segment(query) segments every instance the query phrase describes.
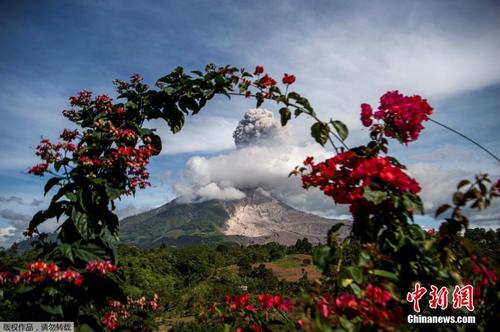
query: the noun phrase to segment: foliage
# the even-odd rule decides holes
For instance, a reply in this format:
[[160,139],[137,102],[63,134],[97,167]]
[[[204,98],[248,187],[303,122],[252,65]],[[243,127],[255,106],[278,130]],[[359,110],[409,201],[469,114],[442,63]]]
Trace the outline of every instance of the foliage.
[[[451,208],[451,214],[442,224],[437,234],[428,233],[412,221],[415,214],[423,213],[419,184],[406,173],[404,165],[388,154],[389,137],[407,145],[417,139],[433,110],[421,96],[406,96],[392,90],[382,96],[376,113],[369,104],[361,104],[361,121],[370,131],[370,140],[366,145],[350,148],[345,144],[350,130],[340,120],[321,121],[307,99],[289,88],[297,78],[286,73],[282,80],[284,92],[261,65],[253,73],[235,67],[208,65],[204,70],[187,73],[180,67],[156,81],[156,89],[147,86],[139,75],[133,75],[129,82],[116,80],[119,103],[104,95],[94,96],[87,90],[69,99],[72,109],[62,112],[79,129],[62,131],[60,142],[41,141],[36,152],[43,162],[32,167],[30,173],[37,175],[51,174],[44,188],[46,194],[57,188],[47,209],[37,212],[30,223],[26,234],[37,234],[39,225],[52,218],[62,219],[56,243],[42,243],[42,256],[47,265],[70,273],[71,277],[60,283],[51,273],[40,279],[21,278],[12,290],[13,305],[35,313],[40,320],[58,317],[69,318],[81,326],[117,328],[120,321],[128,317],[122,310],[126,305],[122,270],[117,261],[116,241],[119,237],[118,217],[113,213],[115,200],[149,185],[146,167],[151,157],[162,152],[161,138],[144,125],[151,120],[165,120],[174,134],[181,130],[187,115],[196,115],[215,95],[255,97],[258,108],[265,100],[279,103],[282,126],[292,118],[306,115],[314,120],[310,130],[312,137],[321,145],[331,144],[337,154],[319,163],[309,156],[292,174],[301,176],[304,188],[317,187],[337,204],[348,204],[353,217],[351,237],[341,245],[334,243],[336,227],[329,232],[329,244],[315,251],[315,261],[325,274],[323,284],[302,296],[302,318],[297,327],[308,330],[327,330],[392,329],[404,323],[394,314],[411,312],[404,295],[417,282],[448,287],[474,281],[478,310],[474,313],[482,319],[482,327],[489,328],[498,302],[496,274],[487,261],[474,257],[475,245],[458,235],[469,227],[463,208],[485,209],[499,196],[500,182],[492,184],[487,175],[478,175],[473,182],[461,181],[450,205],[439,207],[438,215]],[[186,276],[183,286],[188,287],[196,283],[200,294],[207,294],[203,282],[217,271],[209,269],[210,257],[187,251],[172,259],[171,268]],[[229,319],[232,327],[244,320],[246,328],[265,329],[276,323],[275,315],[249,310],[247,295],[234,295],[227,299],[224,320]],[[242,255],[240,264],[246,277],[268,278],[266,269],[254,269],[249,264],[261,258],[261,252],[248,250],[254,255]],[[150,316],[138,312],[139,319],[130,328],[149,327]],[[283,256],[287,250],[278,246],[271,246],[266,254],[275,259]],[[466,254],[459,259],[451,250],[458,247]],[[141,275],[155,269],[150,266],[136,272]],[[289,317],[283,315],[278,325],[289,322]],[[144,278],[135,282],[145,285],[152,281]],[[27,272],[43,273],[30,265]],[[243,303],[250,316],[242,315]],[[260,307],[275,310],[279,307],[265,305]],[[172,283],[164,279],[166,288]],[[139,262],[128,261],[133,267]],[[235,302],[238,310],[231,310]]]

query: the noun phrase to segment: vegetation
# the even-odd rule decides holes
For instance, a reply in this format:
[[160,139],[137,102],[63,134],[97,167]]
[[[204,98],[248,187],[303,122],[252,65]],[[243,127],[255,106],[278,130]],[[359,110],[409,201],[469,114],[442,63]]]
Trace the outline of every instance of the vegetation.
[[[131,246],[119,245],[118,252],[124,275],[124,291],[130,298],[138,298],[144,295],[149,298],[158,293],[160,299],[161,309],[155,315],[159,324],[175,331],[197,331],[202,326],[210,326],[215,331],[220,331],[220,326],[209,320],[207,315],[212,304],[221,302],[227,294],[242,294],[246,293],[259,294],[267,293],[278,294],[286,298],[298,298],[305,289],[311,291],[318,280],[303,275],[305,267],[314,268],[309,261],[304,264],[303,259],[312,260],[311,256],[296,254],[298,248],[302,248],[305,240],[300,240],[293,246],[287,247],[274,243],[263,245],[241,246],[205,246],[178,248],[164,246],[150,249],[143,249]],[[479,257],[487,258],[493,262],[496,270],[500,269],[500,229],[490,230],[475,228],[467,231],[464,235],[464,239],[481,243]],[[14,272],[36,259],[39,250],[32,250],[21,253],[14,250],[0,251],[0,270]],[[8,320],[12,318],[13,310],[11,302],[5,300],[0,307],[0,320]],[[351,243],[344,248],[343,258],[359,254],[359,247]],[[300,276],[291,281],[279,278],[280,272],[291,273]],[[279,266],[279,270],[266,268],[270,263]],[[318,253],[324,247],[318,246],[311,249]]]
[[[500,298],[494,260],[479,256],[489,251],[480,248],[483,243],[460,236],[468,229],[467,208],[484,210],[500,196],[500,181],[491,181],[486,174],[460,181],[450,203],[437,208],[436,216],[449,213],[436,232],[427,232],[414,222],[414,215],[424,213],[418,182],[405,171],[405,166],[389,154],[389,138],[406,145],[418,139],[425,121],[431,121],[432,107],[421,96],[406,96],[396,91],[385,92],[375,112],[369,104],[361,104],[361,121],[370,132],[368,144],[350,148],[346,141],[349,131],[345,124],[335,119],[321,120],[305,97],[290,89],[296,76],[285,74],[282,80],[283,88],[258,65],[253,73],[234,67],[208,65],[205,70],[186,73],[181,67],[157,80],[155,90],[147,86],[139,75],[133,75],[129,82],[116,81],[119,103],[104,95],[93,97],[91,92],[83,91],[69,100],[73,108],[62,113],[80,130],[63,130],[60,143],[43,139],[36,150],[43,162],[29,170],[34,175],[52,174],[45,187],[45,194],[57,188],[47,209],[38,212],[30,222],[27,235],[37,235],[39,225],[52,218],[63,218],[55,242],[40,241],[39,260],[29,263],[24,270],[2,272],[0,282],[7,309],[1,312],[9,319],[19,319],[29,312],[32,320],[72,320],[82,331],[107,329],[136,330],[155,329],[154,316],[159,307],[157,294],[133,298],[158,286],[171,306],[186,303],[200,306],[200,314],[210,320],[201,326],[237,331],[288,330],[327,331],[394,330],[419,327],[405,326],[404,315],[420,313],[419,301],[429,288],[432,301],[421,312],[427,314],[469,315],[472,310],[480,323],[472,328],[492,330],[498,318]],[[144,125],[150,120],[163,119],[174,133],[182,129],[186,115],[196,115],[216,95],[254,97],[258,108],[265,100],[280,104],[281,125],[286,125],[293,115],[312,118],[311,135],[320,145],[331,144],[336,154],[322,162],[309,157],[290,174],[301,176],[304,188],[317,187],[335,203],[348,205],[353,219],[350,237],[339,243],[336,234],[342,224],[335,225],[328,234],[328,244],[313,251],[314,261],[323,274],[322,282],[309,285],[305,276],[296,284],[280,283],[264,265],[253,266],[256,262],[281,259],[288,249],[275,244],[262,247],[234,248],[219,246],[213,251],[198,247],[174,252],[162,247],[149,259],[143,258],[155,251],[125,253],[120,266],[116,240],[120,236],[114,201],[149,185],[146,167],[150,159],[162,150],[160,137]],[[297,243],[295,250],[307,251],[307,244]],[[448,307],[447,293],[452,293],[453,305]],[[203,302],[214,301],[204,310]],[[196,235],[201,229],[188,229]],[[179,297],[178,288],[187,292]],[[209,223],[205,230],[210,231],[213,225]]]

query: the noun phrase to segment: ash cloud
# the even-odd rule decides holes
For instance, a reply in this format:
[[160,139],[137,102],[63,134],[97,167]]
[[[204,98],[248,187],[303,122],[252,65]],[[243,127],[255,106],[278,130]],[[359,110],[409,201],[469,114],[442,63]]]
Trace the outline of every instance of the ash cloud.
[[268,143],[275,143],[283,140],[284,131],[280,124],[274,117],[272,112],[264,109],[250,109],[245,113],[244,118],[240,120],[236,128],[233,133],[234,142],[237,148],[242,148],[257,144]]
[[329,153],[317,144],[297,144],[270,111],[262,109],[250,109],[244,116],[237,126],[233,134],[236,149],[230,152],[211,157],[195,156],[189,159],[183,173],[183,180],[174,184],[174,190],[179,196],[178,200],[182,202],[199,202],[211,199],[231,200],[244,198],[246,194],[241,190],[248,188],[261,188],[296,208],[329,217],[337,217],[346,213],[346,209],[342,207],[335,207],[330,199],[326,197],[317,189],[303,190],[299,177],[288,177],[289,173],[307,157],[311,155],[321,159],[328,157]]

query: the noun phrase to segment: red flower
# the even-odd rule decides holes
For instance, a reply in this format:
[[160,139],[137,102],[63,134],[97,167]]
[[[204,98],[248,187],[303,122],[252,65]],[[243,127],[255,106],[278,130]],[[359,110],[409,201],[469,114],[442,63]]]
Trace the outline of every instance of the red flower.
[[388,301],[392,299],[392,297],[391,293],[377,286],[371,285],[373,284],[368,284],[365,293],[366,296],[372,300],[372,302],[385,306]]
[[338,308],[343,309],[349,308],[351,309],[355,309],[358,307],[358,303],[356,298],[355,296],[351,294],[345,293],[346,294],[342,294],[335,299],[335,304]]
[[309,167],[309,171],[306,169],[302,170],[302,183],[305,188],[312,187],[318,187],[323,191],[325,195],[332,197],[337,204],[351,204],[351,210],[356,220],[356,212],[360,204],[370,205],[364,197],[364,190],[373,186],[376,190],[396,193],[407,192],[413,194],[420,192],[420,187],[416,181],[410,177],[397,165],[393,165],[391,160],[387,157],[376,157],[368,158],[357,155],[351,151],[346,151],[320,163],[315,164],[312,158],[308,157],[303,163]]
[[118,323],[117,314],[113,311],[106,313],[104,317],[101,321],[106,327],[112,330],[116,329],[117,325],[118,327]]
[[86,266],[86,270],[89,272],[94,272],[98,274],[99,276],[103,276],[107,274],[108,272],[112,272],[117,271],[118,267],[114,265],[109,261],[95,261],[91,262],[88,262]]
[[262,329],[260,325],[256,323],[253,323],[251,326],[252,329],[256,332],[262,332]]
[[289,75],[286,73],[285,73],[283,78],[282,81],[285,84],[290,85],[294,83],[296,79],[297,78],[293,75]]
[[41,176],[48,170],[48,166],[50,166],[46,163],[41,163],[32,167],[29,171],[30,174]]
[[69,99],[71,106],[83,106],[88,105],[91,101],[92,92],[91,92],[87,90],[81,90],[78,96],[73,96],[69,98]]
[[373,114],[372,109],[372,107],[368,104],[364,103],[362,104],[361,105],[361,120],[362,124],[366,127],[368,127],[372,125],[373,121],[371,118]]
[[260,81],[260,84],[265,87],[271,87],[276,85],[276,81],[270,77],[270,76],[266,74]]
[[264,67],[259,65],[257,66],[256,67],[254,73],[255,75],[259,75],[263,73],[264,71]]
[[245,306],[245,308],[246,310],[251,312],[255,312],[256,310],[255,306],[253,304],[249,304]]
[[417,95],[411,96],[405,96],[396,91],[389,91],[380,98],[380,105],[374,115],[375,118],[381,120],[385,123],[384,130],[384,135],[395,138],[403,143],[407,143],[416,140],[423,128],[422,121],[428,121],[433,110],[426,100]]
[[79,133],[76,129],[72,131],[67,129],[64,129],[63,133],[59,136],[65,141],[69,141],[68,142],[73,140]]
[[265,309],[269,309],[273,307],[274,303],[274,296],[270,294],[259,294],[258,297],[258,299],[260,303],[261,308]]
[[120,107],[117,107],[115,112],[118,114],[122,114],[126,112],[123,106],[118,106]]
[[131,83],[136,84],[142,81],[143,79],[143,77],[139,74],[135,73],[137,74],[133,74],[130,79]]
[[0,285],[6,284],[9,280],[10,273],[8,272],[0,272]]

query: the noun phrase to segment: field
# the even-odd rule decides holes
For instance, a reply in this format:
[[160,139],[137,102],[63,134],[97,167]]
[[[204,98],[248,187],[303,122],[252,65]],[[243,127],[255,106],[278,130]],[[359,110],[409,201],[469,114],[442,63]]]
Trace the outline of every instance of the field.
[[312,281],[320,278],[321,274],[318,270],[312,263],[312,258],[310,255],[297,254],[293,255],[289,255],[276,261],[264,263],[264,265],[274,273],[278,279],[287,281],[288,282],[294,282],[299,280],[303,276],[304,272],[307,273],[308,279]]

